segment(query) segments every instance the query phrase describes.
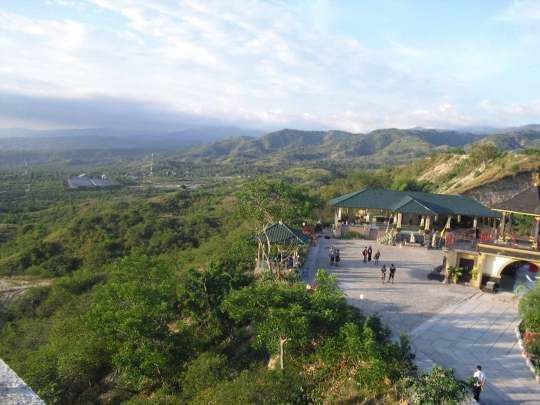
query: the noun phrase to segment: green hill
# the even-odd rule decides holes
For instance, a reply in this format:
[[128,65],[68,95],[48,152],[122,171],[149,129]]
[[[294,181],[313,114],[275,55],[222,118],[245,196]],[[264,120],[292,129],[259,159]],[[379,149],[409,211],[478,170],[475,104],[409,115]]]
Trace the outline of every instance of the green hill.
[[179,155],[183,158],[194,159],[213,158],[213,163],[222,164],[236,162],[238,157],[256,164],[263,162],[267,165],[296,164],[300,162],[330,162],[334,165],[357,165],[361,167],[375,167],[386,164],[409,163],[429,152],[452,147],[464,146],[472,141],[480,140],[487,135],[464,134],[459,132],[421,129],[403,130],[390,128],[378,130],[365,134],[357,134],[341,131],[305,131],[286,129],[267,134],[259,138],[247,137],[232,137],[225,140],[185,150]]
[[491,142],[495,144],[500,151],[520,151],[529,148],[540,148],[540,130],[530,129],[524,129],[526,130],[512,131],[491,135],[483,139],[482,142]]

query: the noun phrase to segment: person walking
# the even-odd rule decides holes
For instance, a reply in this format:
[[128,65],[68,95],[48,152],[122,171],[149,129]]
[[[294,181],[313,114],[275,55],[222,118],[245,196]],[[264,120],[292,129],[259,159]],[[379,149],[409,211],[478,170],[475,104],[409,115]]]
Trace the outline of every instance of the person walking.
[[336,251],[334,249],[331,253],[330,260],[330,264],[334,266],[335,260]]
[[368,261],[370,262],[372,258],[372,248],[373,247],[369,246],[368,251]]
[[384,284],[386,276],[386,270],[387,270],[385,265],[383,265],[383,267],[381,269],[381,283]]
[[475,371],[474,376],[477,380],[474,387],[473,388],[473,393],[474,399],[478,402],[480,402],[480,394],[484,387],[486,380],[486,376],[484,372],[482,372],[482,368],[480,364],[479,366],[478,364],[476,372]]
[[378,249],[374,256],[374,261],[375,265],[378,265],[380,257],[380,252]]
[[362,255],[363,253],[363,262],[366,263],[367,259],[368,251],[366,246],[365,249],[364,248]]
[[329,250],[328,257],[329,255],[330,265],[332,265],[333,264],[332,259],[333,254],[334,250],[332,245]]
[[392,281],[392,285],[394,282],[394,278],[396,270],[396,266],[395,268],[394,264],[391,264],[389,277],[388,281],[389,283],[391,279]]
[[335,264],[338,268],[339,267],[340,259],[340,253],[339,249],[337,249],[335,255]]

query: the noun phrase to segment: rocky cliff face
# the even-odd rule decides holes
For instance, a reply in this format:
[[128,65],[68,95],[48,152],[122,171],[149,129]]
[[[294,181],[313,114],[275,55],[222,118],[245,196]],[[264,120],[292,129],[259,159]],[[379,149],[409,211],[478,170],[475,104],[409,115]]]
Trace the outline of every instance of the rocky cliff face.
[[512,176],[506,177],[500,180],[464,192],[463,195],[467,195],[484,204],[490,206],[503,202],[525,190],[533,185],[532,180],[533,176],[533,172],[524,172]]

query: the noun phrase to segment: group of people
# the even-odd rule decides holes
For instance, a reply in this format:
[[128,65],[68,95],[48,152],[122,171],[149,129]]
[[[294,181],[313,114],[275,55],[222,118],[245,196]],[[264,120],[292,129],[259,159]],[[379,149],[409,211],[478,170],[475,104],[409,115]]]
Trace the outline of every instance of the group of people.
[[[371,246],[367,247],[367,245],[362,252],[363,256],[363,259],[364,263],[369,262],[371,263],[373,250]],[[375,265],[378,265],[379,260],[381,256],[380,252],[378,249],[377,251],[374,256],[373,255]]]
[[339,249],[335,249],[333,248],[335,247],[331,246],[329,251],[329,255],[330,265],[334,265],[338,267],[339,267],[340,259],[341,261]]
[[[285,261],[285,265],[287,269],[295,268],[299,268],[302,267],[302,264],[300,256],[296,256],[290,255],[286,257]],[[280,253],[278,253],[278,255],[273,258],[274,264],[277,266],[279,262],[280,264],[282,261],[282,257]]]
[[[389,273],[388,282],[394,283],[396,268],[393,263],[392,263],[389,269]],[[386,274],[387,268],[386,270],[386,265],[382,265],[384,266],[381,269],[381,283],[384,284],[386,280]]]

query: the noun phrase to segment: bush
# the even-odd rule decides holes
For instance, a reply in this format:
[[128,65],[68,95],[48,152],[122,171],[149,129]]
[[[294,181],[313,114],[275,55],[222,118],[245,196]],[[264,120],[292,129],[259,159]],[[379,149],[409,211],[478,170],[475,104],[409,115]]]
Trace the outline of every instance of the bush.
[[347,231],[342,234],[342,238],[347,239],[360,239],[363,237],[358,232],[354,231]]
[[417,378],[410,378],[406,379],[410,382],[409,391],[410,403],[416,405],[431,404],[435,405],[452,404],[456,405],[461,403],[470,397],[469,389],[474,385],[473,377],[468,377],[465,381],[457,379],[454,375],[455,371],[453,368],[446,369],[440,365],[434,368],[428,373],[421,370]]

